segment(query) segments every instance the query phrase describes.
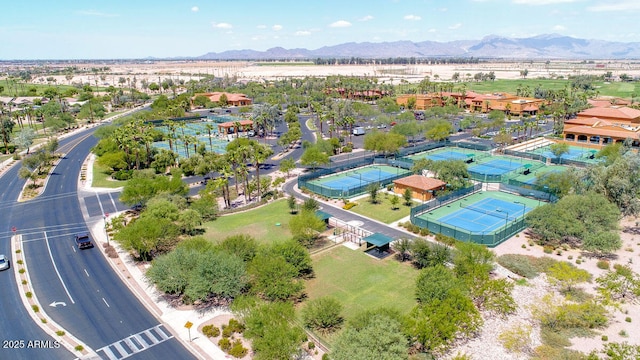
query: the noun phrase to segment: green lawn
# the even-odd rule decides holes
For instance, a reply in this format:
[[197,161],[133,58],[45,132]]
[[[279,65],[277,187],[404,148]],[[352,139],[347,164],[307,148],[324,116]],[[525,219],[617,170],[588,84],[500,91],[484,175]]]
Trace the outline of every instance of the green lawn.
[[126,181],[122,181],[112,180],[110,178],[109,170],[106,168],[100,165],[95,161],[93,164],[93,172],[92,187],[107,188],[116,188],[124,186],[126,183]]
[[339,301],[344,307],[342,314],[346,320],[361,311],[382,307],[395,308],[405,315],[415,306],[415,282],[419,272],[407,263],[401,263],[394,259],[377,260],[370,257],[361,250],[353,250],[340,245],[328,251],[321,253],[313,257],[313,265],[315,277],[306,283],[306,292],[310,300],[326,296],[332,297]]
[[[255,238],[259,243],[269,243],[280,240],[285,240],[291,237],[288,224],[292,216],[289,212],[288,204],[286,199],[281,199],[264,206],[244,212],[222,216],[213,221],[203,224],[206,230],[205,237],[210,240],[219,241],[233,235],[242,234],[246,234]],[[280,222],[280,227],[275,224]]]
[[[571,85],[571,81],[566,79],[513,79],[515,80],[499,79],[501,80],[478,82],[468,82],[464,83],[469,91],[470,90],[481,93],[506,92],[514,94],[518,88],[524,89],[526,86],[532,91],[538,86],[544,89],[553,90],[558,90]],[[594,81],[593,84],[600,95],[609,96],[613,96],[625,98],[629,98],[634,94],[640,93],[640,82],[618,82],[606,83],[602,81]]]
[[392,195],[384,193],[378,193],[378,200],[377,204],[373,204],[369,201],[370,197],[368,196],[364,198],[357,200],[358,205],[355,206],[350,210],[356,213],[388,224],[401,219],[410,215],[410,207],[405,205],[403,197],[399,197],[399,201],[397,205],[397,209],[393,210],[390,201]]

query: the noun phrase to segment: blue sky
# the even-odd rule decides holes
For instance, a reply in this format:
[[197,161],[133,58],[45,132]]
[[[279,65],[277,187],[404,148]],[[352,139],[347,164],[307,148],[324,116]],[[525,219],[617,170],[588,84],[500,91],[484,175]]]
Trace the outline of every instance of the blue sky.
[[524,37],[554,33],[581,38],[626,42],[640,42],[640,27],[636,21],[640,16],[640,0],[322,0],[246,0],[242,1],[122,0],[34,0],[30,1],[11,1],[2,7],[0,59],[97,59],[198,56],[210,52],[244,49],[264,50],[274,47],[315,49],[347,42],[426,41],[444,41],[478,39],[491,34],[512,37]]

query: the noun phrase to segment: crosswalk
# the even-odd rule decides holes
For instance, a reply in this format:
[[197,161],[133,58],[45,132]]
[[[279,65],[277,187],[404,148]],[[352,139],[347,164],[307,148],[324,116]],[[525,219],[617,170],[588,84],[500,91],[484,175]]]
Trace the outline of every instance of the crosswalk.
[[102,359],[119,360],[127,358],[131,356],[172,338],[174,338],[172,334],[163,327],[165,326],[161,324],[154,327],[147,329],[123,339],[96,350],[96,352]]

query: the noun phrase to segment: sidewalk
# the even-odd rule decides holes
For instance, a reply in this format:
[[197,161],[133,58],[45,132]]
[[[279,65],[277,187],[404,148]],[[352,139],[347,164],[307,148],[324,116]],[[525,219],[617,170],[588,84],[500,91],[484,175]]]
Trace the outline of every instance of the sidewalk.
[[[96,249],[102,253],[115,272],[150,312],[164,324],[183,345],[199,359],[228,359],[227,355],[205,336],[199,333],[197,329],[204,323],[219,315],[231,315],[231,311],[220,309],[202,311],[191,309],[180,309],[172,307],[162,298],[162,294],[156,290],[154,286],[148,282],[144,274],[145,269],[138,266],[127,251],[122,249],[117,243],[108,240],[105,230],[105,220],[102,219],[91,224],[87,221],[96,243]],[[91,188],[92,171],[94,157],[90,156],[86,162],[86,182],[82,185],[83,190],[99,190]],[[118,254],[117,258],[109,258],[104,250],[104,246],[107,242],[116,249]],[[184,326],[190,321],[193,325],[190,331]],[[117,213],[112,216],[120,215]]]

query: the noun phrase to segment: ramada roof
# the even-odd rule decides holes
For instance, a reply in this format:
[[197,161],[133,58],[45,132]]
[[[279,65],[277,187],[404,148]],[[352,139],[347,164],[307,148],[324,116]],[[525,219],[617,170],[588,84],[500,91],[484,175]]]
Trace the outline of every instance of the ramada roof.
[[248,126],[253,124],[253,121],[251,120],[240,120],[238,121],[230,122],[226,122],[218,124],[219,127],[225,127],[223,128],[234,127],[238,122],[240,125],[241,126]]
[[575,125],[596,126],[607,126],[612,125],[610,122],[596,117],[593,117],[589,118],[576,118],[565,121],[565,125]]
[[392,181],[396,184],[423,190],[429,190],[441,188],[442,186],[446,185],[446,183],[438,179],[426,177],[421,175],[410,175],[410,176],[399,179]]
[[640,118],[640,110],[635,109],[623,106],[612,106],[608,107],[601,107],[589,108],[577,114],[580,116],[586,116],[610,118],[625,119],[629,120],[636,119]]
[[195,98],[195,96],[205,96],[209,98],[212,102],[217,102],[219,101],[221,96],[224,94],[226,95],[228,101],[233,102],[244,100],[249,100],[246,96],[245,94],[236,93],[218,92],[213,92],[211,93],[197,94],[193,97]]

